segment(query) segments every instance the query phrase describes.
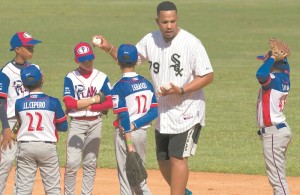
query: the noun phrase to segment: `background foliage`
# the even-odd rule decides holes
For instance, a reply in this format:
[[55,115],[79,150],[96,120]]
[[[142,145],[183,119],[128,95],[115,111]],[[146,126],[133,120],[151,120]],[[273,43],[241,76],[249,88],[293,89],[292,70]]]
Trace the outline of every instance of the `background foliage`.
[[[268,38],[275,37],[284,40],[290,45],[292,52],[290,59],[292,88],[287,101],[286,111],[287,121],[293,129],[293,139],[287,154],[287,174],[291,176],[300,176],[300,161],[299,109],[298,96],[300,87],[299,78],[299,40],[300,2],[296,0],[276,0],[276,2],[269,0],[262,1],[258,0],[247,1],[239,0],[188,0],[182,1],[176,0],[180,20],[178,25],[197,36],[205,46],[211,60],[215,72],[213,84],[205,88],[207,106],[206,125],[201,134],[196,155],[190,159],[190,168],[195,171],[255,174],[265,174],[261,144],[256,132],[255,110],[257,94],[259,87],[255,77],[255,73],[261,62],[256,60],[256,56],[265,53],[268,49]],[[14,53],[9,51],[10,47],[9,42],[12,35],[18,31],[27,31],[35,38],[44,42],[36,46],[32,62],[41,66],[45,77],[44,91],[48,94],[62,99],[63,87],[63,78],[68,72],[76,68],[73,50],[75,44],[82,41],[91,42],[91,37],[96,34],[102,34],[116,46],[122,43],[136,43],[147,33],[157,29],[155,21],[157,0],[150,1],[144,0],[116,0],[112,1],[96,0],[83,1],[77,0],[32,0],[28,1],[12,0],[0,2],[0,65],[14,58]],[[115,116],[110,112],[109,116],[103,119],[104,126],[98,161],[98,167],[116,168],[113,143],[113,131],[112,122]],[[95,67],[108,74],[112,84],[122,75],[112,58],[95,47]],[[151,169],[157,168],[154,141],[154,128],[149,128],[148,141],[147,167]],[[65,165],[66,133],[60,133],[59,150],[61,166]],[[137,66],[137,72],[149,78],[148,65]]]

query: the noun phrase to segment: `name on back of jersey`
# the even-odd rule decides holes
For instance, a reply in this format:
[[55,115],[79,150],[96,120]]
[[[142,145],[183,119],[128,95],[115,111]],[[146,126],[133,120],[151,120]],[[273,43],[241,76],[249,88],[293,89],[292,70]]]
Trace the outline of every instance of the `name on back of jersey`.
[[29,109],[42,109],[46,107],[46,106],[45,102],[24,102],[23,104],[23,108],[24,110]]
[[137,90],[147,89],[147,84],[143,82],[143,83],[132,84],[131,86],[133,91],[139,91]]

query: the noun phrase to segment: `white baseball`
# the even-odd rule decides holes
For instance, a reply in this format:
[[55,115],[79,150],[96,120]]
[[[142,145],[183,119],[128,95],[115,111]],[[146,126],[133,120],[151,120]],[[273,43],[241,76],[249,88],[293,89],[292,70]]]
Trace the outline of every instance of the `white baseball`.
[[162,87],[166,90],[168,91],[172,88],[169,82],[162,85]]
[[160,88],[157,89],[157,94],[162,94],[162,92]]
[[102,39],[98,37],[94,37],[93,40],[93,44],[96,45],[100,45],[102,43]]

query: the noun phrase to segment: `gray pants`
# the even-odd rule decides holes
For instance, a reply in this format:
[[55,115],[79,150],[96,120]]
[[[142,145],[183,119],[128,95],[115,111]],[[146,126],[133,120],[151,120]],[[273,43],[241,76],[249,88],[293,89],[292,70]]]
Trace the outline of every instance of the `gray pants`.
[[37,170],[39,167],[44,187],[45,194],[50,195],[61,195],[60,182],[59,161],[56,146],[57,145],[53,143],[37,142],[28,142],[26,143],[18,142],[17,162],[16,175],[16,180],[15,185],[16,195],[28,195],[32,194],[33,187],[36,176]]
[[[132,195],[136,192],[136,195],[151,195],[151,193],[146,181],[146,180],[142,182],[139,186],[131,187],[128,181],[126,173],[125,167],[127,152],[125,141],[123,136],[119,131],[117,128],[114,135],[115,139],[115,151],[118,169],[118,176],[120,184],[120,194],[123,195]],[[147,131],[144,129],[138,129],[138,130],[131,132],[131,138],[136,152],[140,155],[141,158],[145,163],[146,153]]]
[[96,168],[101,137],[102,127],[102,119],[100,118],[92,121],[71,119],[70,124],[68,135],[67,150],[67,159],[65,171],[64,180],[65,195],[73,195],[75,191],[76,177],[77,172],[80,166],[81,160],[82,160],[83,171],[82,188],[81,195],[88,195],[92,194],[96,172]]
[[273,189],[275,195],[289,195],[289,189],[286,177],[286,153],[287,149],[292,137],[291,132],[290,126],[286,123],[286,127],[278,129],[274,126],[269,127],[265,128],[265,133],[262,134],[261,137],[263,145],[263,151],[266,165],[266,169],[268,176],[269,181]]
[[[11,149],[7,148],[6,151],[2,151],[2,157],[0,163],[0,195],[4,195],[6,184],[7,179],[12,167],[15,159],[17,148],[17,143],[13,143],[12,141],[12,147]],[[11,130],[17,120],[15,119],[10,119],[8,120]]]

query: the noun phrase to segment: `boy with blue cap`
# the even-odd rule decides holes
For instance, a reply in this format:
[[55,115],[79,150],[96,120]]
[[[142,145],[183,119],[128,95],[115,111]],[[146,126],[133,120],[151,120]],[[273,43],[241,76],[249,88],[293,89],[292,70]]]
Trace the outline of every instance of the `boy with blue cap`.
[[147,128],[150,127],[151,123],[158,115],[158,106],[153,86],[147,79],[139,75],[135,71],[135,67],[138,57],[137,49],[134,45],[126,44],[122,44],[119,48],[117,57],[119,66],[123,74],[122,78],[113,86],[112,95],[113,93],[113,113],[118,115],[113,125],[116,127],[114,138],[115,136],[115,151],[118,169],[118,174],[120,185],[120,194],[150,195],[151,191],[148,187],[146,179],[137,186],[130,186],[126,174],[125,166],[127,153],[134,151],[138,153],[142,160],[145,162],[146,154]]
[[34,46],[42,41],[34,39],[29,33],[25,32],[16,32],[12,37],[10,42],[11,48],[10,50],[15,52],[15,56],[13,60],[9,61],[0,71],[0,118],[2,125],[2,133],[0,137],[0,194],[4,194],[5,187],[6,185],[6,181],[12,167],[15,158],[17,147],[15,143],[16,140],[11,140],[11,131],[14,125],[17,121],[15,115],[15,101],[20,98],[28,95],[28,90],[25,89],[23,85],[20,76],[20,70],[32,64],[27,61],[32,59],[34,51]]
[[36,65],[31,65],[21,70],[21,78],[24,86],[29,92],[29,94],[23,98],[17,99],[15,107],[16,117],[19,123],[21,124],[17,135],[18,145],[18,150],[16,174],[15,191],[18,195],[32,194],[33,186],[36,176],[37,169],[39,168],[44,186],[45,194],[61,194],[60,183],[60,175],[59,162],[56,144],[58,140],[58,135],[57,131],[67,131],[68,127],[67,118],[63,110],[59,99],[47,95],[42,92],[43,78],[42,73]]

